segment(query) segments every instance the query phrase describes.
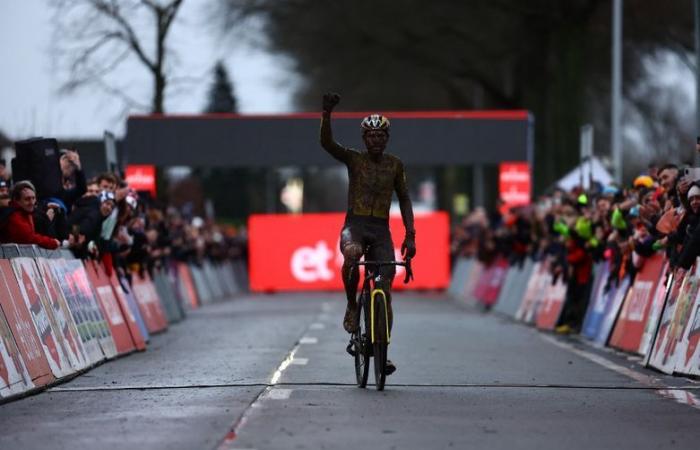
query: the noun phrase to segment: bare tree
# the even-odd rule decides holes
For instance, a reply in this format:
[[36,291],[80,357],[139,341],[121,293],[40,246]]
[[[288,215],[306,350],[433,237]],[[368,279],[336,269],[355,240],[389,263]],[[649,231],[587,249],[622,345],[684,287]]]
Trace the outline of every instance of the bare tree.
[[[169,61],[172,51],[166,44],[171,27],[182,5],[183,0],[57,0],[51,3],[54,9],[56,29],[53,42],[55,55],[59,58],[59,64],[67,70],[68,78],[61,87],[63,92],[71,92],[88,85],[100,87],[107,92],[120,98],[128,108],[148,110],[153,113],[163,113],[166,90],[171,79]],[[115,69],[130,60],[134,60],[147,71],[154,85],[149,106],[133,98],[123,86],[119,86],[108,78]]]

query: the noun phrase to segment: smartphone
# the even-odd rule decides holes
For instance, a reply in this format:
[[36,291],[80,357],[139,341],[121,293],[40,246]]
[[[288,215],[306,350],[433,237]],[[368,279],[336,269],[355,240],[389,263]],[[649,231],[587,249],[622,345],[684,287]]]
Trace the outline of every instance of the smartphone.
[[700,181],[700,168],[685,168],[683,172],[683,174],[684,178],[689,179],[693,181]]

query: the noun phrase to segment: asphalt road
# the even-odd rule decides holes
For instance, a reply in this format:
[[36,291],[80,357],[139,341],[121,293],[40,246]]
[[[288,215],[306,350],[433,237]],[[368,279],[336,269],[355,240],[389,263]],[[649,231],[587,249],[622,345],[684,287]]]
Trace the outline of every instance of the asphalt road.
[[[700,383],[644,370],[635,359],[591,348],[575,340],[556,338],[490,314],[463,309],[439,295],[396,294],[395,304],[396,322],[389,353],[399,370],[388,379],[385,392],[355,387],[352,359],[344,351],[348,339],[340,324],[344,308],[342,297],[336,294],[249,296],[200,309],[162,335],[154,336],[148,350],[102,365],[72,381],[35,396],[0,405],[0,449],[112,449],[135,448],[158,449],[510,449],[697,449],[700,444],[700,408],[688,405],[700,394]],[[670,397],[684,398],[684,404]]]

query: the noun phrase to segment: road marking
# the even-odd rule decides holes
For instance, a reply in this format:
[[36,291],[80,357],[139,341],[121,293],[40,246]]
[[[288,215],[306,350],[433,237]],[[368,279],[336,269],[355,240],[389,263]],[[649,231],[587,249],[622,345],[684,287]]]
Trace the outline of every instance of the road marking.
[[302,339],[298,342],[301,344],[317,344],[318,342],[318,338],[314,337],[305,336],[301,338]]
[[322,323],[316,322],[318,323],[314,323],[308,328],[311,330],[320,330],[325,329],[325,325]]
[[282,374],[287,367],[291,364],[294,359],[295,355],[299,348],[298,344],[283,361],[273,375],[270,381],[270,385],[276,385],[280,378]]
[[280,389],[276,388],[268,391],[261,399],[278,400],[286,400],[290,398],[293,389]]
[[297,358],[291,361],[292,366],[293,365],[307,365],[308,363],[308,358]]

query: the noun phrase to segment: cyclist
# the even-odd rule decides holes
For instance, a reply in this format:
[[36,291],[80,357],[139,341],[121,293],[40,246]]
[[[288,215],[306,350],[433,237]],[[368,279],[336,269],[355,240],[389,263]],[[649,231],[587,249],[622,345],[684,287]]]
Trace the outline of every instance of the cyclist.
[[[359,279],[359,270],[353,270],[353,265],[362,258],[365,248],[369,247],[369,253],[365,256],[370,260],[394,261],[393,244],[389,228],[389,214],[393,191],[396,191],[406,233],[401,249],[403,257],[411,258],[416,254],[414,219],[411,201],[408,192],[403,164],[398,157],[384,153],[389,137],[389,119],[374,113],[361,121],[362,137],[367,150],[362,152],[344,147],[333,140],[331,125],[331,112],[339,102],[340,96],[334,93],[328,93],[323,96],[320,141],[323,148],[333,157],[347,166],[349,178],[348,208],[340,239],[340,248],[344,258],[342,273],[347,299],[347,306],[343,322],[344,329],[350,334],[358,328],[356,293]],[[389,326],[391,331],[393,320],[390,291],[395,272],[395,266],[382,266],[379,271],[378,287],[386,291]],[[388,360],[386,374],[392,374],[397,368]]]

